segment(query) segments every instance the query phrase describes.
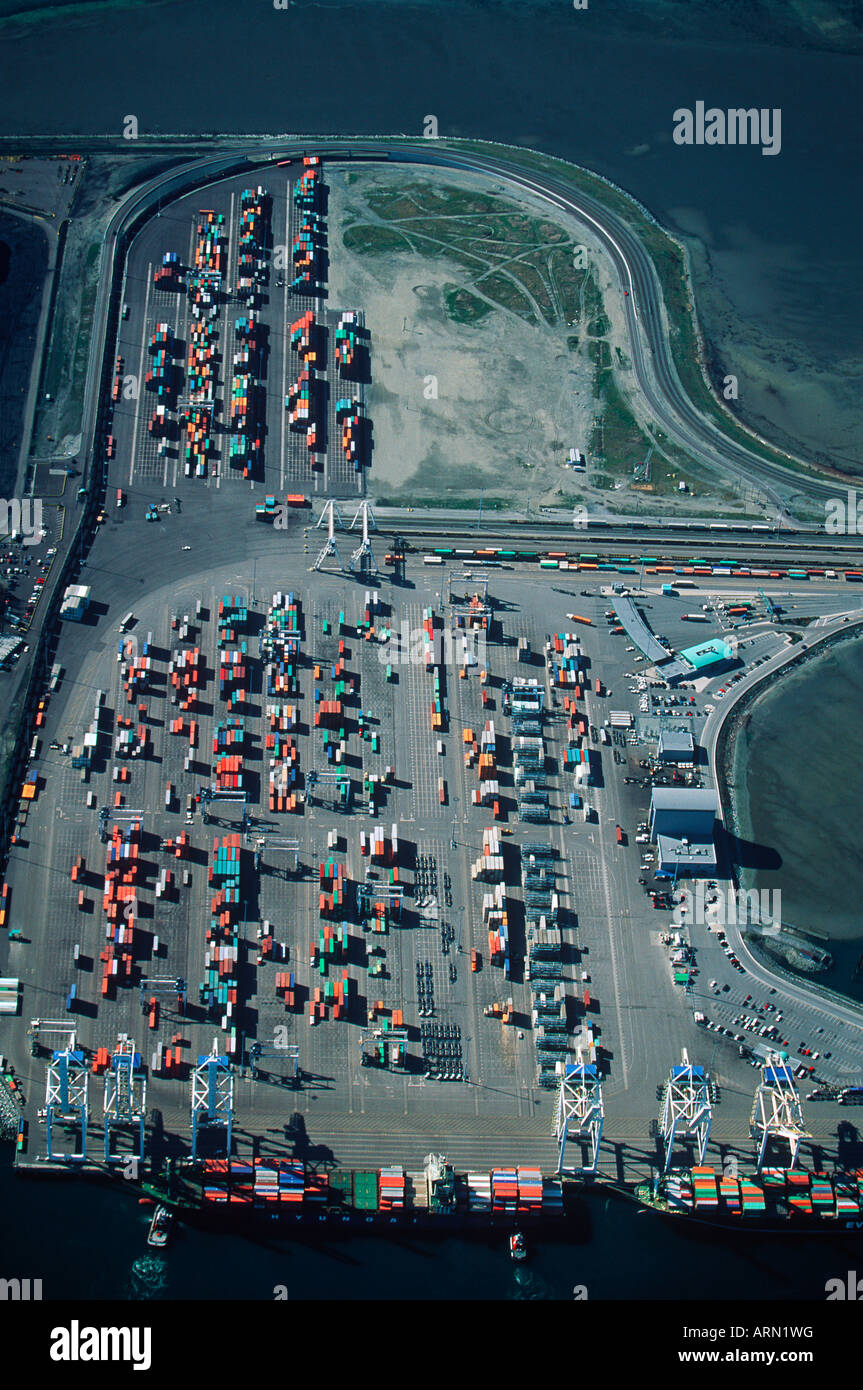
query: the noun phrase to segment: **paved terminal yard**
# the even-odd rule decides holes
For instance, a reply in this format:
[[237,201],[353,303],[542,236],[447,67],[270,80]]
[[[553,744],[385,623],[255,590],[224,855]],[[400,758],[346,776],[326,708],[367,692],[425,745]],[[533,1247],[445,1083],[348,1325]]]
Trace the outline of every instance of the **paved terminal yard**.
[[[58,658],[65,671],[41,727],[38,789],[9,865],[9,923],[25,940],[10,942],[5,970],[23,981],[21,1017],[4,1020],[4,1046],[27,1098],[27,1162],[45,1154],[44,1094],[47,1052],[31,1058],[26,1032],[33,1018],[71,1023],[88,1055],[128,1034],[142,1055],[162,1152],[189,1153],[192,1065],[214,1045],[234,1061],[235,1137],[239,1146],[301,1144],[303,1152],[348,1166],[393,1161],[415,1167],[431,1145],[468,1166],[518,1161],[554,1166],[554,1091],[538,1083],[519,846],[546,842],[554,855],[569,1046],[593,1047],[604,1078],[607,1145],[600,1168],[638,1177],[655,1152],[656,1089],[686,1047],[719,1084],[713,1138],[746,1153],[754,1073],[730,1039],[695,1026],[708,976],[729,976],[723,1011],[748,992],[707,933],[689,997],[673,983],[669,955],[659,938],[670,922],[645,896],[634,832],[646,813],[645,762],[652,725],[700,728],[721,680],[697,694],[649,691],[667,707],[640,712],[629,643],[605,619],[609,597],[596,580],[511,569],[487,570],[490,627],[477,635],[477,665],[468,665],[456,614],[484,578],[409,557],[403,584],[309,571],[323,536],[293,517],[287,532],[256,523],[250,494],[182,481],[183,504],[153,524],[123,508],[103,528],[80,580],[92,585],[93,602],[81,625],[64,624]],[[539,683],[550,821],[530,826],[517,819],[514,724],[504,709],[504,687],[518,677]],[[233,1008],[201,996],[214,894],[236,883],[220,945],[238,944],[236,968],[224,967]],[[587,735],[574,736],[544,645],[558,633],[570,633],[587,679],[576,705]],[[494,866],[470,876],[494,829],[499,835],[510,966],[490,957],[487,899],[498,890]],[[104,806],[107,837],[138,844],[131,891],[110,920],[103,897],[109,849],[99,835]],[[576,782],[562,760],[568,743],[590,748],[594,785],[581,787],[597,818],[586,823],[568,801]],[[267,635],[289,610],[298,650],[277,693]],[[655,590],[643,599],[653,629],[677,642],[681,602]],[[498,807],[473,805],[485,726],[495,726],[492,764]],[[295,775],[296,809],[270,811],[269,777],[273,755]],[[246,802],[196,798],[218,783],[219,757],[238,757],[220,779],[241,775]],[[87,779],[61,747],[78,748],[98,709],[98,737]],[[90,1077],[91,1157],[101,1157],[102,1076]],[[607,746],[597,737],[613,708],[633,711],[634,727]],[[182,710],[171,677],[193,668],[201,674],[194,703]],[[851,1084],[863,1060],[859,1037],[848,1035],[837,1055]],[[238,846],[238,877],[219,878],[215,845]],[[822,1140],[835,1133],[835,1107],[808,1108]],[[424,625],[432,609],[437,666],[426,667]],[[336,939],[323,971],[314,951],[326,926]],[[126,687],[133,661],[150,663],[132,700]],[[104,952],[113,947],[118,972],[103,995]],[[246,673],[221,683],[229,668],[219,650],[235,652]],[[756,613],[737,634],[770,634]],[[437,669],[442,727],[431,726]],[[821,595],[822,610],[841,607],[836,588]],[[186,1009],[178,1008],[177,979],[188,985]],[[372,854],[373,828],[383,832],[383,854]],[[350,780],[350,810],[342,807],[342,774]],[[292,1083],[291,1044],[296,1044],[300,1078]],[[141,752],[121,757],[118,735]],[[263,1045],[253,1080],[250,1048]],[[519,660],[519,638],[529,644],[531,661]],[[355,538],[336,533],[343,557]],[[341,904],[320,903],[341,884]],[[55,1150],[75,1142],[55,1129]],[[342,753],[328,762],[324,738]]]

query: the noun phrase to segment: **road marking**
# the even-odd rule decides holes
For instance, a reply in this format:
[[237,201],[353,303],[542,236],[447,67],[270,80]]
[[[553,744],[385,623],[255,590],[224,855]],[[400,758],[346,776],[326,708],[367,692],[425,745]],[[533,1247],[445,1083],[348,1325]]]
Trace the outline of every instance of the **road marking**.
[[134,469],[138,432],[138,427],[141,397],[144,388],[143,371],[143,364],[147,332],[148,309],[152,279],[153,262],[148,262],[146,291],[138,369],[137,391],[130,452],[129,475],[129,487],[131,488],[134,477]]
[[[236,193],[232,189],[230,201],[230,209],[228,219],[228,251],[226,265],[226,272],[227,276],[232,276],[232,267],[234,264],[232,247],[233,245],[234,213]],[[225,274],[222,276],[222,283],[224,287]],[[227,303],[224,310],[227,312]],[[236,289],[235,283],[233,288]]]
[[[281,385],[279,396],[280,423],[281,427],[280,466],[280,490],[284,492],[286,461],[285,457],[286,437],[286,420],[287,412],[285,405],[287,390],[288,369],[290,350],[288,316],[288,288],[287,267],[283,267],[283,317]],[[285,251],[287,255],[289,249],[291,182],[290,177],[286,180],[285,203]]]

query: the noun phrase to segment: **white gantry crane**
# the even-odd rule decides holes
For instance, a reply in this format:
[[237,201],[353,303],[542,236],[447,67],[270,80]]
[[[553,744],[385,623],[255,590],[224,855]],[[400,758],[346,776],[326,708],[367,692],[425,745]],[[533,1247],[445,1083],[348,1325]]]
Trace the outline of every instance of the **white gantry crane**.
[[712,1107],[708,1075],[705,1068],[691,1064],[684,1048],[681,1063],[672,1067],[662,1093],[662,1109],[660,1123],[660,1133],[663,1145],[663,1175],[669,1171],[676,1138],[682,1133],[695,1140],[698,1148],[698,1165],[704,1162],[712,1118]]
[[135,1044],[126,1035],[121,1035],[106,1071],[103,1108],[104,1116],[104,1151],[106,1163],[126,1162],[130,1156],[127,1152],[112,1151],[112,1133],[118,1127],[136,1132],[137,1139],[132,1155],[143,1163],[144,1151],[146,1104],[146,1080]]
[[558,1174],[564,1171],[567,1140],[586,1140],[589,1145],[590,1159],[587,1165],[580,1163],[575,1166],[580,1172],[596,1173],[601,1140],[603,1123],[602,1089],[597,1066],[592,1062],[585,1062],[579,1048],[576,1062],[562,1063],[555,1120],[555,1132],[559,1147]]
[[759,1141],[757,1168],[760,1172],[771,1139],[780,1139],[788,1142],[790,1153],[789,1166],[794,1167],[802,1139],[811,1137],[805,1127],[800,1099],[789,1062],[775,1054],[771,1054],[761,1069],[761,1080],[755,1094],[750,1123],[751,1137]]
[[[83,1051],[77,1048],[73,1034],[63,1050],[54,1050],[47,1069],[45,1114],[46,1134],[46,1155],[49,1162],[85,1163],[87,1159],[86,1144],[88,1117],[88,1088],[89,1074]],[[80,1135],[80,1145],[69,1152],[57,1153],[54,1146],[54,1124]]]
[[[260,871],[262,867],[264,854],[284,854],[293,856],[292,872],[296,872],[299,865],[299,839],[265,833],[256,838],[254,844],[254,868]],[[282,876],[286,877],[289,871],[286,867]]]
[[359,505],[353,520],[349,529],[353,530],[358,520],[362,519],[362,540],[360,544],[351,556],[349,568],[353,572],[358,565],[361,573],[378,575],[379,571],[375,559],[369,536],[369,528],[377,529],[375,518],[370,501],[364,500]]
[[337,521],[340,531],[345,529],[336,503],[334,499],[329,499],[324,505],[315,527],[317,529],[326,522],[328,535],[325,543],[317,557],[312,570],[319,571],[328,556],[334,556],[338,563],[340,570],[344,572],[345,568],[335,540],[335,526]]
[[197,1159],[199,1137],[204,1131],[212,1133],[222,1131],[224,1135],[224,1143],[217,1146],[224,1149],[225,1156],[230,1156],[233,1118],[233,1074],[229,1057],[219,1053],[218,1039],[214,1039],[210,1055],[199,1055],[192,1077],[192,1159]]

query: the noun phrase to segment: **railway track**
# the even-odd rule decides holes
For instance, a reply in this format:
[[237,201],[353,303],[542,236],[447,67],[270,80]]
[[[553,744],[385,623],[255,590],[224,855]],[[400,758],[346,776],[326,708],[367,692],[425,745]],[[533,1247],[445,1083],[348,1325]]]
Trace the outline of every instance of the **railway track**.
[[454,562],[486,562],[490,564],[530,562],[594,569],[601,565],[645,567],[648,573],[654,568],[695,569],[709,574],[716,570],[764,578],[793,578],[850,576],[853,582],[863,568],[863,545],[858,538],[840,538],[848,544],[828,545],[815,537],[778,540],[724,535],[720,537],[709,535],[677,539],[619,532],[588,535],[573,544],[571,534],[542,529],[515,533],[510,528],[488,528],[479,537],[476,532],[443,525],[435,528],[411,526],[399,523],[397,528],[411,553],[424,553],[431,559]]

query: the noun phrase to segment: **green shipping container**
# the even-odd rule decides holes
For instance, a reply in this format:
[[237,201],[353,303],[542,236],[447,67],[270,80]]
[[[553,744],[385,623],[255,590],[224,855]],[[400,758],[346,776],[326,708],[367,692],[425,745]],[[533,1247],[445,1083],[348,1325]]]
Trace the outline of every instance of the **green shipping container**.
[[358,1171],[353,1174],[354,1182],[354,1205],[359,1210],[375,1211],[378,1207],[378,1176],[376,1172]]

